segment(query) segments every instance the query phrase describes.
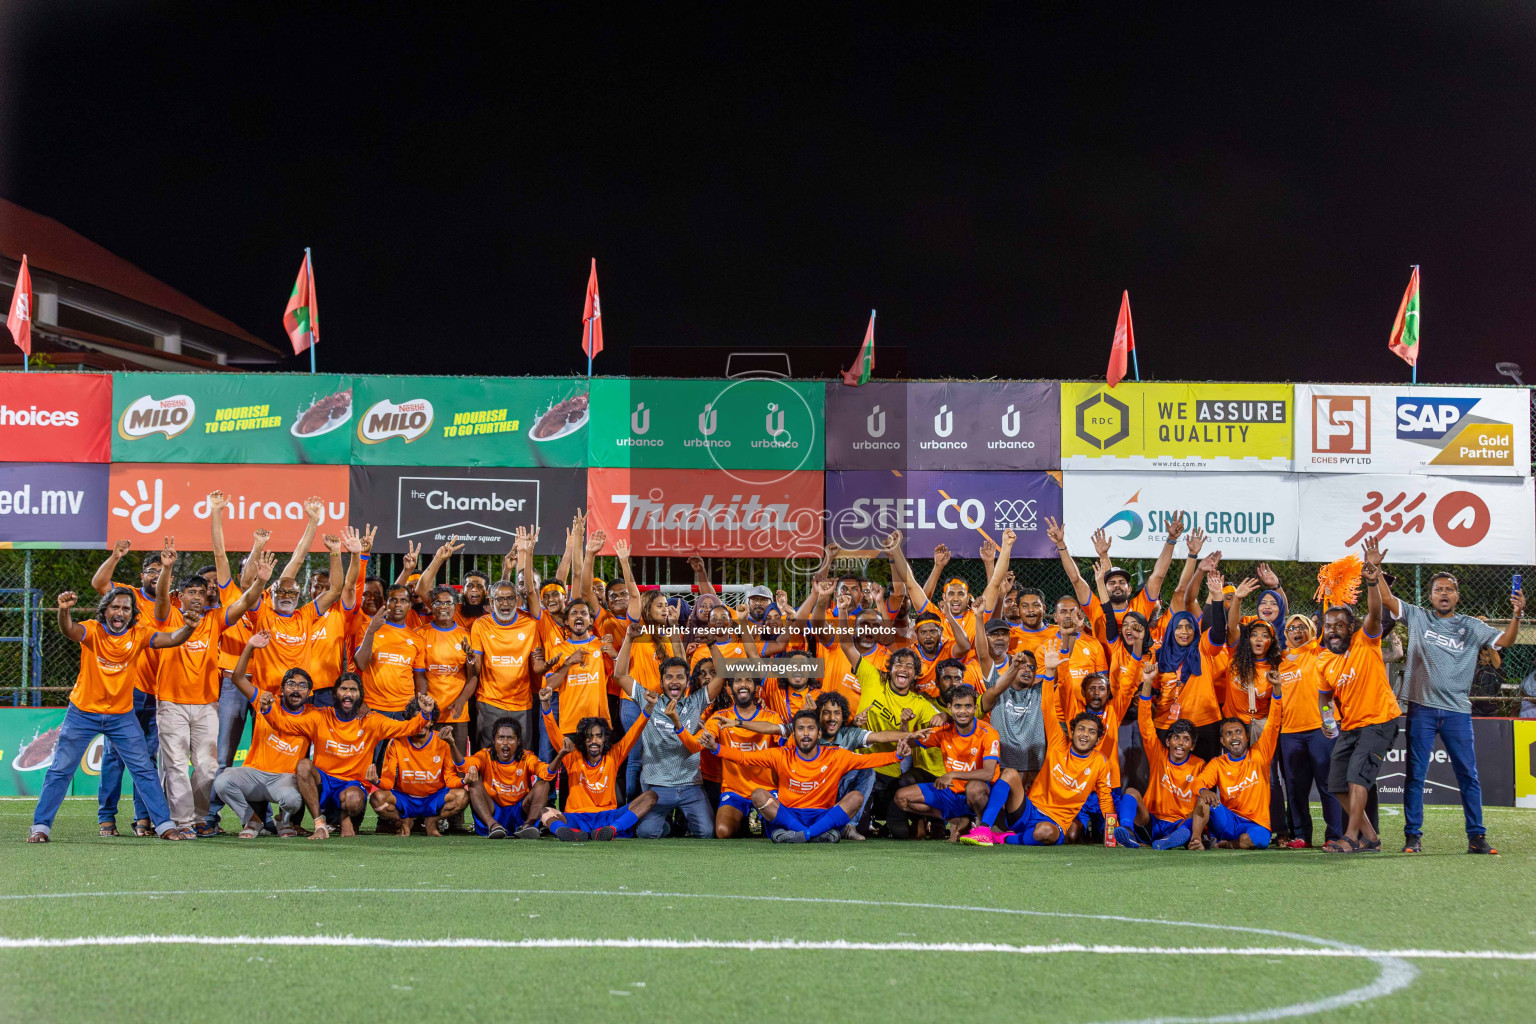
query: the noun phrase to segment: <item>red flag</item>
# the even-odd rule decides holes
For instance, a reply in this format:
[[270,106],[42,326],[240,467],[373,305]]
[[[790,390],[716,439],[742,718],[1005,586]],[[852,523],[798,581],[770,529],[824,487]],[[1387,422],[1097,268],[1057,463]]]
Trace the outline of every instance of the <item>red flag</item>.
[[582,347],[589,361],[603,350],[603,340],[598,283],[595,258],[593,258],[587,287],[583,317],[583,332]]
[[295,355],[299,354],[318,342],[318,309],[314,278],[309,252],[307,250],[284,314],[284,327],[291,340]]
[[1125,377],[1128,353],[1135,351],[1134,338],[1128,294],[1126,290],[1123,295],[1114,335],[1106,376],[1110,388],[1114,387]]
[[853,369],[841,371],[842,381],[845,385],[857,387],[870,380],[874,364],[874,341],[875,311],[872,310],[865,336]]
[[1414,266],[1408,286],[1400,304],[1389,339],[1389,350],[1416,368],[1420,327],[1420,275],[1418,266]]
[[13,299],[7,321],[7,325],[16,345],[28,356],[31,352],[31,332],[33,301],[33,292],[27,258],[24,254],[19,269]]

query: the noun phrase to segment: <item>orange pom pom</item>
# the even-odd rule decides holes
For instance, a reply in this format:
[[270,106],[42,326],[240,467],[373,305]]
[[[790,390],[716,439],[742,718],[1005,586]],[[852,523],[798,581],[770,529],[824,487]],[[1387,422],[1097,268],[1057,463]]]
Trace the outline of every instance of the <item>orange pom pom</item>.
[[1318,588],[1313,596],[1323,608],[1333,605],[1353,605],[1358,598],[1363,562],[1359,555],[1352,554],[1323,566],[1318,573]]

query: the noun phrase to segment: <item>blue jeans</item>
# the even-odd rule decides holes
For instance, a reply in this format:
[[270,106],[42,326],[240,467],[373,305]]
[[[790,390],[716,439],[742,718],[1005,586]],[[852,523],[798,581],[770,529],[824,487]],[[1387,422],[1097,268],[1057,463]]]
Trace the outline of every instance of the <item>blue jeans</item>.
[[1450,758],[1459,787],[1467,836],[1481,836],[1487,834],[1482,818],[1482,795],[1477,771],[1471,714],[1443,710],[1407,702],[1409,763],[1404,792],[1405,835],[1412,836],[1423,834],[1423,789],[1437,734]]
[[[99,781],[99,822],[115,821],[122,790],[122,783],[125,763],[110,735],[104,742]],[[138,724],[152,765],[156,765],[159,746],[156,701],[154,697],[135,688],[132,715]],[[141,796],[136,781],[133,796],[135,821],[150,819],[149,809]]]
[[[642,762],[642,744],[637,742],[632,748],[625,765],[625,791],[626,799],[632,800],[641,792],[639,781]],[[638,704],[633,700],[626,698],[620,701],[620,718],[622,727],[621,734],[627,734],[628,730],[643,714]]]
[[[222,679],[218,709],[219,722],[217,738],[217,752],[220,772],[233,766],[245,726],[247,716],[250,711],[250,703],[226,674]],[[224,803],[218,796],[216,786],[210,801],[209,813],[204,822],[217,826]]]
[[859,792],[864,798],[859,811],[854,817],[855,822],[862,820],[869,810],[875,781],[875,771],[871,767],[847,772],[839,782],[838,795],[839,801],[849,793],[855,791]]
[[689,835],[700,838],[715,838],[714,819],[701,786],[695,785],[684,787],[649,787],[658,797],[656,805],[639,822],[635,830],[635,837],[649,839],[662,838],[666,833],[666,821],[674,807],[681,810],[687,823]]
[[1279,743],[1279,759],[1285,781],[1291,836],[1311,843],[1313,839],[1313,822],[1310,809],[1310,794],[1315,782],[1320,795],[1325,826],[1325,841],[1337,839],[1343,834],[1344,818],[1342,808],[1335,796],[1327,791],[1327,782],[1334,743],[1320,728],[1298,733],[1282,733]]
[[158,834],[173,828],[169,812],[138,714],[134,711],[116,714],[86,713],[71,704],[67,706],[51,765],[47,771],[42,791],[34,816],[34,829],[49,833],[56,814],[71,785],[78,763],[91,741],[100,733],[115,746],[119,756],[133,777],[135,801],[142,799],[145,806],[144,816],[153,824]]

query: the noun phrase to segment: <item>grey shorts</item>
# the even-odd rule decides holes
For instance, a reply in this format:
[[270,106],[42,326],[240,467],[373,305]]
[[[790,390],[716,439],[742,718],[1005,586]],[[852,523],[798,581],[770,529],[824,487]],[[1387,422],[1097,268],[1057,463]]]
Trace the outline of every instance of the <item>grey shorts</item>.
[[1331,759],[1328,786],[1329,792],[1339,795],[1347,793],[1350,785],[1359,785],[1368,789],[1374,785],[1381,766],[1394,743],[1399,730],[1398,721],[1394,720],[1361,727],[1357,729],[1341,731],[1335,743]]

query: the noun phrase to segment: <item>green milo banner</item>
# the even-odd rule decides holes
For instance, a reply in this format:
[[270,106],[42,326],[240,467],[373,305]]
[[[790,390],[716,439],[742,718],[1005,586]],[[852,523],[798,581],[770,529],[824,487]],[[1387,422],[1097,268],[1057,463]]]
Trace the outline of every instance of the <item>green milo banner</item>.
[[356,465],[485,467],[579,467],[585,465],[588,429],[588,381],[584,378],[502,378],[373,376],[353,378],[355,417],[350,430],[351,462]]
[[130,463],[348,464],[352,450],[350,426],[354,418],[352,378],[334,375],[282,374],[230,374],[118,373],[113,376],[113,412],[112,461]]
[[756,379],[740,380],[594,379],[591,384],[590,464],[594,467],[694,468],[702,469],[823,470],[824,464],[823,436],[825,383]]

